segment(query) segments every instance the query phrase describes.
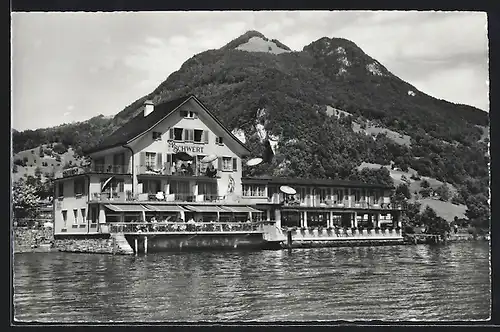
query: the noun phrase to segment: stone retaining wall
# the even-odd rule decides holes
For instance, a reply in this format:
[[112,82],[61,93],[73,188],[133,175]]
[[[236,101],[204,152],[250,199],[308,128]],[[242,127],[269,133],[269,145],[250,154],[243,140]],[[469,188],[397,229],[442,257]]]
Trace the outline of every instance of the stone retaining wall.
[[96,235],[72,237],[73,236],[57,236],[55,240],[55,248],[62,252],[83,253],[113,254],[131,254],[126,252],[114,244],[116,244],[113,238],[108,234],[106,235],[102,235],[96,236]]
[[13,245],[14,253],[49,251],[53,248],[54,242],[53,230],[49,228],[39,228],[35,229],[25,228],[15,228],[14,231]]

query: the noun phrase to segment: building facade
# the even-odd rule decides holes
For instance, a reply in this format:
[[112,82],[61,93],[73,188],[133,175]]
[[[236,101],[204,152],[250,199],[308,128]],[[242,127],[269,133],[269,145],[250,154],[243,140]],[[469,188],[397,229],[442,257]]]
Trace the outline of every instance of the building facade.
[[[353,227],[370,224],[375,227],[391,224],[397,227],[399,208],[390,205],[389,198],[392,188],[358,183],[327,180],[288,179],[267,177],[259,178],[242,178],[242,160],[251,156],[251,152],[192,94],[178,99],[156,105],[148,101],[144,103],[142,111],[128,122],[102,141],[100,145],[86,152],[91,161],[90,165],[66,170],[56,179],[54,205],[54,235],[86,235],[108,233],[113,223],[141,222],[154,218],[164,221],[234,221],[261,220],[274,221],[277,227],[306,227],[315,225]],[[282,185],[294,186],[297,195],[286,195],[279,191]],[[208,162],[201,162],[207,156],[214,157]]]

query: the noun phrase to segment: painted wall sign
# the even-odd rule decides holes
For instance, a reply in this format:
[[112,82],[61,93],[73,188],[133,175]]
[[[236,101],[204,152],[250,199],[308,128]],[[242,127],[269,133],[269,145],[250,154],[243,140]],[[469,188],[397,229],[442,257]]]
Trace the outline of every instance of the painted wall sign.
[[204,147],[195,145],[178,144],[171,140],[171,141],[168,142],[169,146],[172,148],[174,153],[183,152],[202,153],[204,153]]

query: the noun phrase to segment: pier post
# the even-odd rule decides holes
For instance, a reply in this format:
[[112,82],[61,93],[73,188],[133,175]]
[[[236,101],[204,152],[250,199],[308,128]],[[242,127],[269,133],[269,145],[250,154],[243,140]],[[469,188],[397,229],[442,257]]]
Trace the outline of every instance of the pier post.
[[292,247],[292,232],[293,231],[289,230],[287,232],[287,243],[288,249],[291,249]]
[[139,254],[138,253],[138,240],[137,237],[134,241],[135,247],[135,255]]
[[144,241],[144,250],[145,254],[147,254],[148,246],[148,240],[147,236],[145,236]]

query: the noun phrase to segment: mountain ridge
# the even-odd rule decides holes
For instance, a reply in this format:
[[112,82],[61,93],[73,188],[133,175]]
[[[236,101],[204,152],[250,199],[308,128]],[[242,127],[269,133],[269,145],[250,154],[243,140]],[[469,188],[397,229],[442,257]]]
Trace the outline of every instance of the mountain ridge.
[[[374,151],[383,150],[382,144],[389,145],[395,143],[381,135],[366,138],[362,132],[353,132],[353,122],[361,125],[368,122],[412,138],[411,147],[389,147],[395,150],[385,157],[397,160],[398,165],[410,165],[420,171],[458,182],[460,176],[474,177],[485,173],[486,164],[482,160],[474,162],[474,168],[463,164],[479,156],[475,151],[483,152],[488,148],[478,143],[483,131],[475,126],[488,126],[488,113],[471,106],[455,104],[429,96],[390,72],[385,66],[367,54],[353,42],[347,39],[323,37],[304,46],[301,51],[291,51],[287,46],[252,29],[218,49],[204,51],[186,60],[179,69],[171,74],[150,93],[134,101],[111,119],[96,117],[80,123],[59,126],[36,131],[13,132],[14,152],[29,149],[41,144],[62,140],[63,144],[75,146],[76,151],[96,145],[107,135],[138,114],[144,101],[151,98],[156,104],[190,94],[197,95],[229,130],[241,130],[257,154],[263,152],[259,131],[275,138],[278,146],[287,148],[277,155],[275,167],[292,176],[317,176],[321,177],[348,176],[348,170],[365,158],[370,161],[377,159]],[[300,152],[308,151],[304,159],[322,166],[319,173],[293,164],[290,151],[297,152],[299,148],[286,145],[296,138],[308,141]],[[237,49],[253,38],[259,38],[286,51],[278,54],[264,51],[260,48],[256,51]],[[331,148],[329,152],[340,154],[339,161],[334,161],[328,154],[322,154],[321,161],[311,155],[316,149],[310,137],[315,137]],[[331,117],[327,111],[329,106],[351,114],[350,119]],[[460,163],[459,172],[454,176],[446,169],[459,162],[457,155],[465,160]],[[338,131],[326,138],[318,131]],[[342,134],[346,143],[333,136]],[[439,141],[459,145],[453,148]]]

